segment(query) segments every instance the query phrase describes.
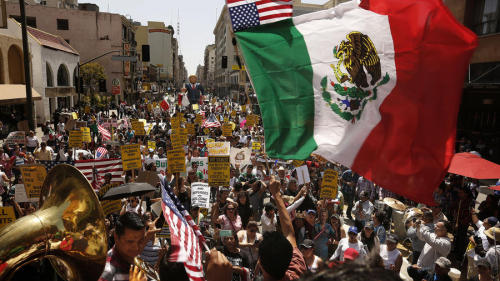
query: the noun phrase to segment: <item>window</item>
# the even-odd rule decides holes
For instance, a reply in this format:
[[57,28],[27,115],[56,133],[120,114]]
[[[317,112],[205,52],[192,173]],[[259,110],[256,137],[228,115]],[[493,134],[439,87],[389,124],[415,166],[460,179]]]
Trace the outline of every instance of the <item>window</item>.
[[57,86],[69,86],[69,75],[68,70],[65,65],[61,64],[58,69],[57,78]]
[[69,30],[69,21],[66,19],[57,19],[57,29],[60,30]]
[[52,87],[54,86],[53,79],[53,75],[52,70],[49,64],[47,62],[46,67],[46,73],[47,87]]
[[[26,19],[27,26],[29,26],[35,28],[37,27],[36,18],[37,17],[33,17],[27,16]],[[21,22],[21,18],[20,16],[16,16],[12,15],[14,16],[9,16],[19,22]]]
[[471,28],[476,34],[481,35],[500,32],[500,24],[499,17],[500,9],[498,0],[474,0],[472,6],[472,12],[470,15],[469,28]]

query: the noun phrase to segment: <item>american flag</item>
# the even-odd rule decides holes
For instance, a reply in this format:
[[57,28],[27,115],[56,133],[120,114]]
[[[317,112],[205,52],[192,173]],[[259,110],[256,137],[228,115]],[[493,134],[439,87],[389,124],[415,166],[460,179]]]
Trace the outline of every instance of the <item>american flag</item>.
[[98,130],[101,135],[103,140],[105,141],[107,140],[111,140],[111,135],[109,131],[99,124],[98,126]]
[[[171,239],[171,246],[173,250],[169,258],[169,261],[183,263],[187,274],[191,281],[203,281],[204,279],[203,270],[201,260],[202,250],[200,244],[204,239],[196,225],[185,209],[182,206],[168,185],[163,185],[162,192],[162,208],[165,219],[169,226]],[[203,240],[199,240],[201,236]]]
[[211,128],[220,127],[221,125],[220,123],[215,116],[215,115],[211,114],[210,117],[203,121],[203,127],[207,128]]
[[102,147],[97,148],[96,153],[96,159],[103,159],[108,153],[107,149],[101,146]]
[[122,161],[121,159],[103,159],[97,160],[80,160],[75,162],[75,167],[81,171],[84,175],[90,182],[95,181],[99,181],[103,178],[106,173],[111,173],[112,177],[111,182],[115,182],[122,183],[123,181],[121,176],[123,172]]
[[48,171],[49,171],[55,166],[59,164],[63,164],[74,165],[74,161],[59,161],[41,160],[37,160],[37,162],[45,166],[47,170]]
[[226,0],[233,28],[235,32],[257,26],[287,19],[293,16],[293,4],[292,0]]

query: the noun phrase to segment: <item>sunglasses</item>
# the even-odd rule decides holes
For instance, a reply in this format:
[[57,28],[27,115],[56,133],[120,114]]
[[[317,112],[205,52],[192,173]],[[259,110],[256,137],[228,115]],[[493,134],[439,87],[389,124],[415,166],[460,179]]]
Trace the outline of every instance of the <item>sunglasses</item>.
[[227,210],[231,211],[235,210],[235,208],[227,208]]

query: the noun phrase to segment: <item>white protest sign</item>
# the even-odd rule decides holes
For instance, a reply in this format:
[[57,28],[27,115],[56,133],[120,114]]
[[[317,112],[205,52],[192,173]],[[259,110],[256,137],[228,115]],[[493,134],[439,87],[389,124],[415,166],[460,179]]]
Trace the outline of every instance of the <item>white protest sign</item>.
[[188,170],[191,169],[192,165],[192,163],[196,163],[198,167],[197,170],[198,172],[202,172],[203,176],[203,177],[199,179],[207,179],[208,177],[208,157],[192,157],[190,162],[189,165]]
[[297,174],[298,182],[299,186],[300,185],[311,182],[310,181],[310,178],[307,166],[305,165],[298,167],[295,169]]
[[194,206],[199,206],[199,207],[209,209],[210,189],[208,183],[196,182],[191,184],[191,204],[194,208]]
[[146,165],[154,162],[156,165],[156,171],[166,171],[167,167],[167,158],[162,158],[158,159],[145,159],[144,161]]
[[39,201],[39,198],[28,198],[26,192],[24,185],[25,184],[16,184],[15,187],[15,201],[20,203],[23,202],[35,202]]
[[252,150],[251,152],[251,148],[236,148],[232,147],[230,153],[230,160],[232,165],[235,166],[239,163],[240,167],[247,166],[245,165],[251,164],[251,159],[250,161]]

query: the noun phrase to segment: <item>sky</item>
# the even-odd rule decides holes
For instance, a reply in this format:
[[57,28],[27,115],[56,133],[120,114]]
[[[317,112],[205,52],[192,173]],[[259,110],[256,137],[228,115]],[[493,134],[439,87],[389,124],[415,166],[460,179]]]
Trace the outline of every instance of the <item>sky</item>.
[[[79,0],[80,3],[94,3],[98,5],[101,12],[117,13],[125,16],[146,25],[148,21],[163,21],[167,26],[172,25],[176,30],[174,37],[178,38],[180,42],[180,53],[184,56],[184,60],[189,74],[195,74],[197,65],[202,65],[204,58],[204,50],[206,45],[214,43],[215,38],[213,34],[213,30],[225,2],[225,0]],[[328,0],[302,0],[303,3],[323,4]],[[177,21],[180,25],[180,36],[177,32]]]

